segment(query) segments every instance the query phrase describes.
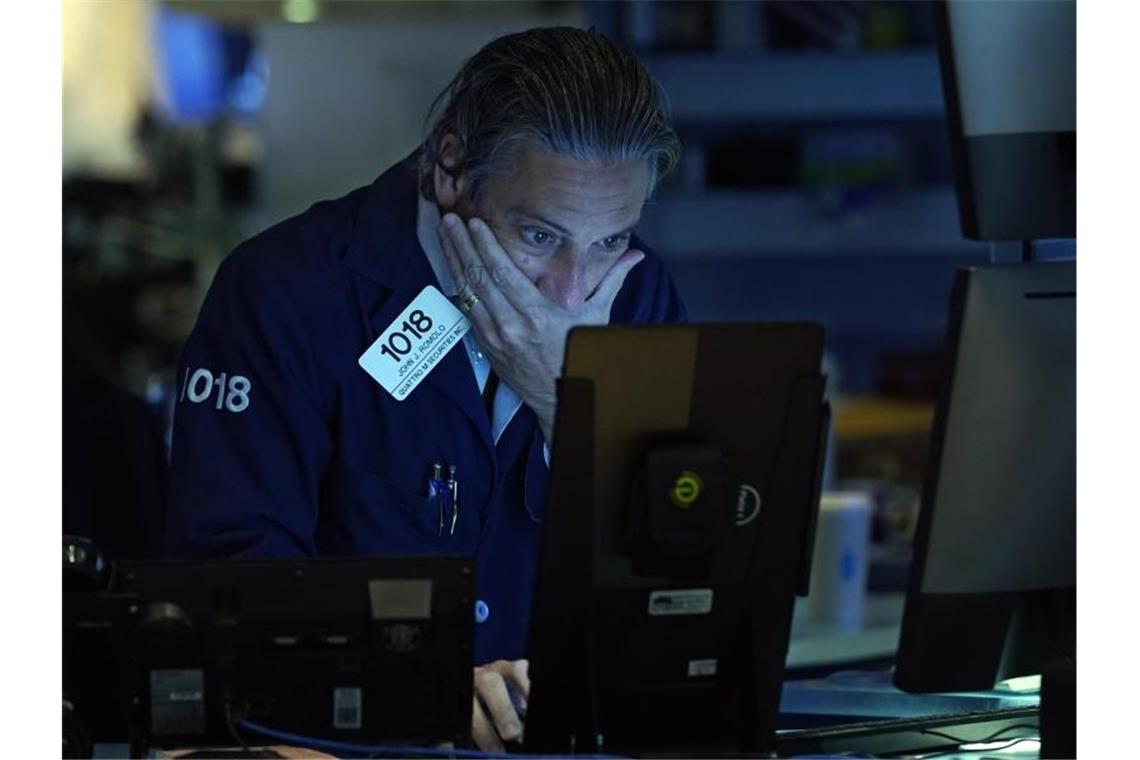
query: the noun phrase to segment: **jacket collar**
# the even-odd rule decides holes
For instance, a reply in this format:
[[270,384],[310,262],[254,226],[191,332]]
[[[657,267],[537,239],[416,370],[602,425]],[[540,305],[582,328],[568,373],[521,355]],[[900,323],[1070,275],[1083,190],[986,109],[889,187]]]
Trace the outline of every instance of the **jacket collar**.
[[358,211],[343,263],[359,274],[389,289],[393,289],[413,267],[427,262],[417,240],[416,214],[418,194],[418,150],[379,176],[367,190],[364,200]]

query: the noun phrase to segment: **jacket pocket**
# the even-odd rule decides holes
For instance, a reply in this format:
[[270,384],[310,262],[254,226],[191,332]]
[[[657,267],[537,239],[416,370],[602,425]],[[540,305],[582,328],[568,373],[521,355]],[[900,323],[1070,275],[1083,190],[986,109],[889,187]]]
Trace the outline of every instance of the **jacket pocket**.
[[446,530],[440,535],[440,516],[438,500],[428,497],[426,476],[421,490],[417,493],[378,472],[342,464],[338,469],[334,509],[338,512],[335,519],[350,533],[350,540],[362,553],[405,554],[437,553],[446,547],[448,535]]

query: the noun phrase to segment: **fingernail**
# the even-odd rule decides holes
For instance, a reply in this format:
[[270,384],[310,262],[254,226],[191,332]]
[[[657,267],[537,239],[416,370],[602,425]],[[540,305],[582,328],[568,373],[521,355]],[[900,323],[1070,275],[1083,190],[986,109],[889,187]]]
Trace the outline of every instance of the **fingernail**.
[[443,220],[446,225],[451,228],[455,228],[459,226],[460,222],[459,217],[453,213],[449,213],[444,216]]
[[520,735],[522,728],[521,723],[513,722],[506,725],[506,732],[503,737],[505,739],[512,739],[516,738]]

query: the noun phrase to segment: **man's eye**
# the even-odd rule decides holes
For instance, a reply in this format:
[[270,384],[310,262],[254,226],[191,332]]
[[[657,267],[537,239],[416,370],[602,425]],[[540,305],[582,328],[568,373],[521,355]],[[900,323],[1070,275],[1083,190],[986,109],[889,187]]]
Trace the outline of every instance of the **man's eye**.
[[604,247],[611,250],[623,247],[628,244],[629,239],[630,239],[628,235],[615,235],[607,237],[603,241]]
[[541,247],[548,247],[555,239],[553,235],[541,229],[533,228],[522,228],[522,234],[525,241],[530,244]]

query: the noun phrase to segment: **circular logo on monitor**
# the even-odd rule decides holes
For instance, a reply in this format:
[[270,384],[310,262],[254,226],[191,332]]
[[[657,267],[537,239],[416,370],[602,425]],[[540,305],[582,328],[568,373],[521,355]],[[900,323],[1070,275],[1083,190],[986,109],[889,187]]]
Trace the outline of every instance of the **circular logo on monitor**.
[[673,487],[670,492],[671,499],[676,506],[683,509],[688,509],[699,497],[703,486],[703,482],[699,475],[691,471],[683,471],[676,479]]
[[761,499],[759,493],[752,485],[742,484],[738,496],[735,515],[735,525],[742,526],[749,524],[758,516],[761,505]]

